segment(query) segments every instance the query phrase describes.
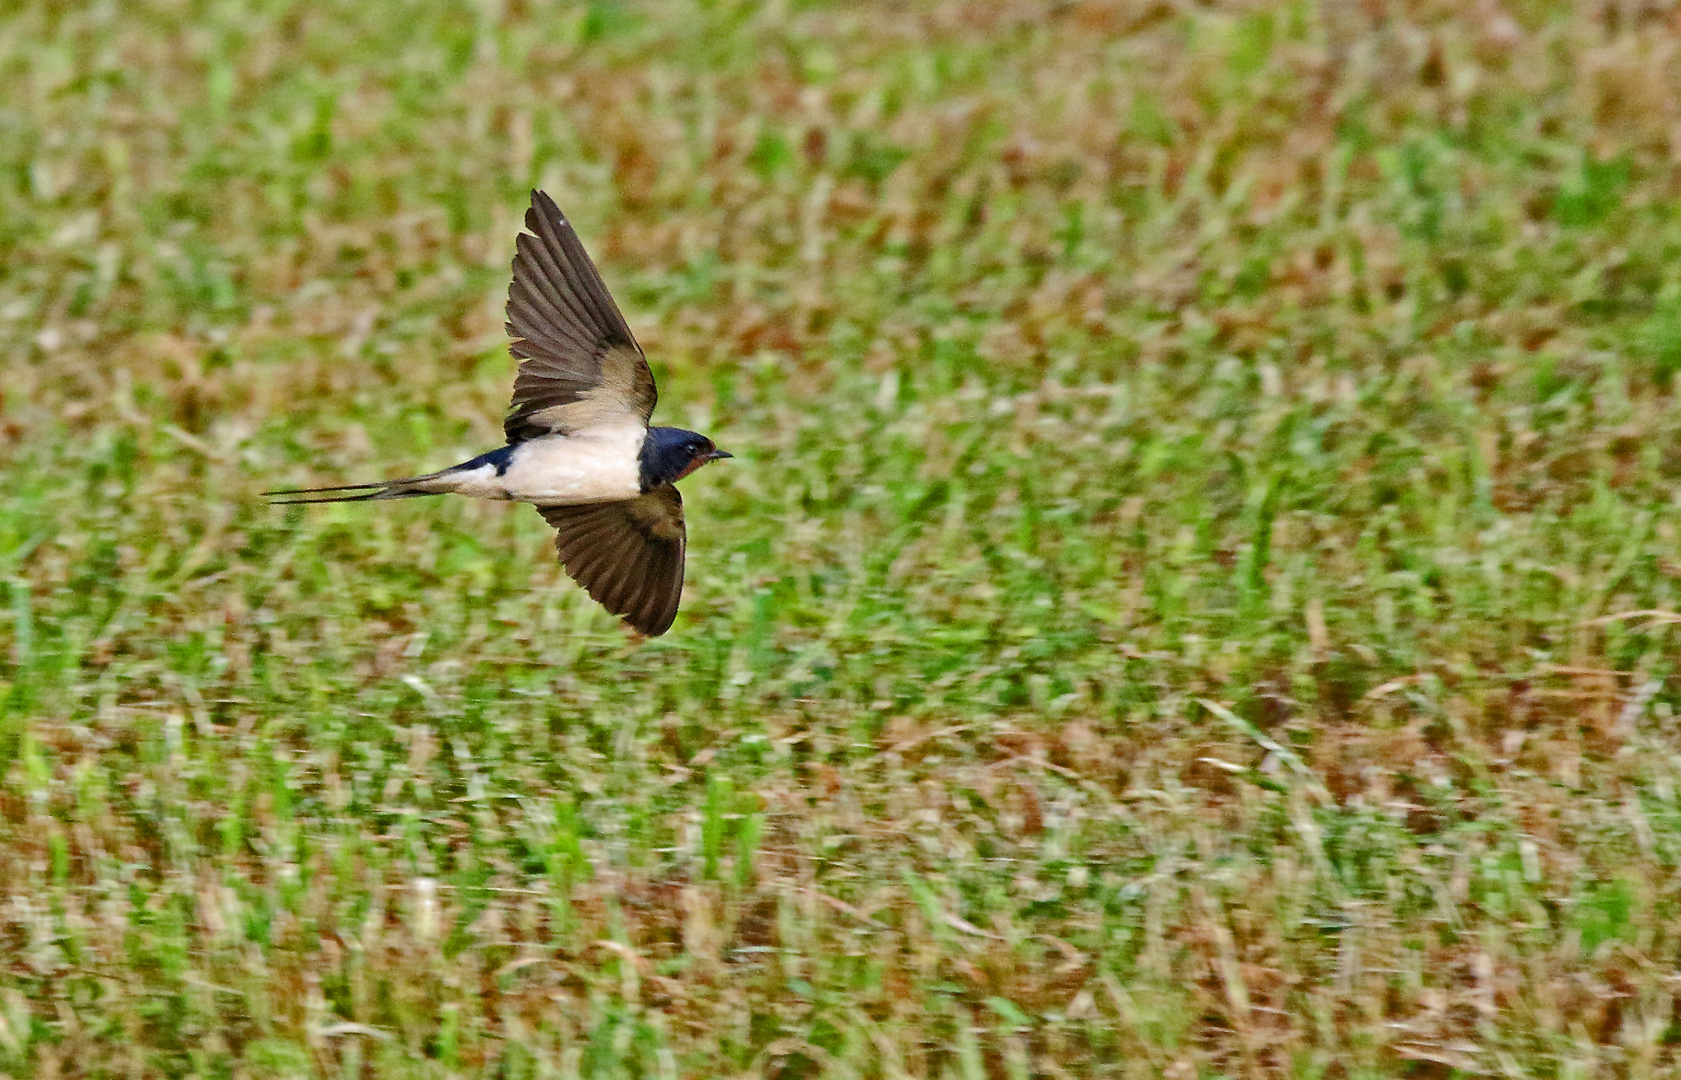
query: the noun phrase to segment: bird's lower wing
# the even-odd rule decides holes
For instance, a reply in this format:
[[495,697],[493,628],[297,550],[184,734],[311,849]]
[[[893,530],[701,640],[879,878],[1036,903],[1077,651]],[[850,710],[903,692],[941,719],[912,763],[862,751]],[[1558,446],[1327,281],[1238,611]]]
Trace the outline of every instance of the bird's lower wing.
[[599,603],[645,635],[657,636],[669,630],[677,612],[683,584],[686,535],[681,498],[674,487],[667,485],[631,500],[570,506],[537,507],[557,533],[556,545],[563,568]]

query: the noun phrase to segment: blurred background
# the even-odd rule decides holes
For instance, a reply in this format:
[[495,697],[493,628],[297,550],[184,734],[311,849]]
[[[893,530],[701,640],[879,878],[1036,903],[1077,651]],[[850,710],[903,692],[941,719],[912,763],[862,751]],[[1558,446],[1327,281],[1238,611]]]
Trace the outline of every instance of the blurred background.
[[[0,1061],[9,1075],[865,1077],[1675,1075],[1681,913],[1678,697],[1681,302],[1681,15],[1665,2],[851,2],[22,2],[0,14]],[[546,188],[574,220],[657,370],[661,421],[703,430],[739,457],[688,482],[689,587],[672,633],[635,643],[559,571],[547,527],[529,508],[453,501],[274,510],[260,490],[435,470],[497,445],[512,377],[500,312],[529,188]]]

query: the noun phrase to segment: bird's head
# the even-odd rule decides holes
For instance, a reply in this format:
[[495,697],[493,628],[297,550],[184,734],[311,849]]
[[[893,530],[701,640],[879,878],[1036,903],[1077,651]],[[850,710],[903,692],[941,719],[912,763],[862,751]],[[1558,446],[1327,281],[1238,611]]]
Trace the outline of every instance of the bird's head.
[[707,437],[684,429],[661,427],[650,427],[640,453],[640,476],[643,489],[648,490],[663,483],[673,483],[689,475],[708,462],[733,457],[729,453],[721,450]]

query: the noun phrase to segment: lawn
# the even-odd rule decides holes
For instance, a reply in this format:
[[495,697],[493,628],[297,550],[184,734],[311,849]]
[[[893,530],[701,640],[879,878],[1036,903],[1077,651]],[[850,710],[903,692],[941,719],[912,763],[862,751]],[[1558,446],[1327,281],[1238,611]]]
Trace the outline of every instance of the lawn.
[[[1681,26],[1666,4],[1496,0],[1356,2],[537,0],[21,0],[0,15],[0,1073],[17,1077],[1298,1077],[1681,1076]],[[688,480],[689,591],[670,634],[638,641],[567,580],[530,508],[453,500],[271,509],[260,491],[434,470],[498,445],[512,374],[501,318],[514,237],[531,187],[553,193],[604,270],[662,383],[657,421],[703,430],[737,456]]]

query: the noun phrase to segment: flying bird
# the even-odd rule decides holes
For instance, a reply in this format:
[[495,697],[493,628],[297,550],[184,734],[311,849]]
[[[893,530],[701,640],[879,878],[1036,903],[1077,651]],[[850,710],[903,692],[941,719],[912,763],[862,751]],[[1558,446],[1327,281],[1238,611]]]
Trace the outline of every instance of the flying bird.
[[393,499],[445,494],[532,503],[555,530],[560,563],[591,597],[642,633],[654,637],[669,630],[678,609],[683,581],[686,538],[682,501],[675,484],[709,462],[731,457],[705,436],[684,429],[649,425],[657,397],[655,382],[643,352],[569,222],[547,194],[533,190],[523,233],[518,234],[506,313],[511,353],[519,362],[510,411],[503,424],[508,444],[437,473],[372,483],[266,492],[282,505]]

